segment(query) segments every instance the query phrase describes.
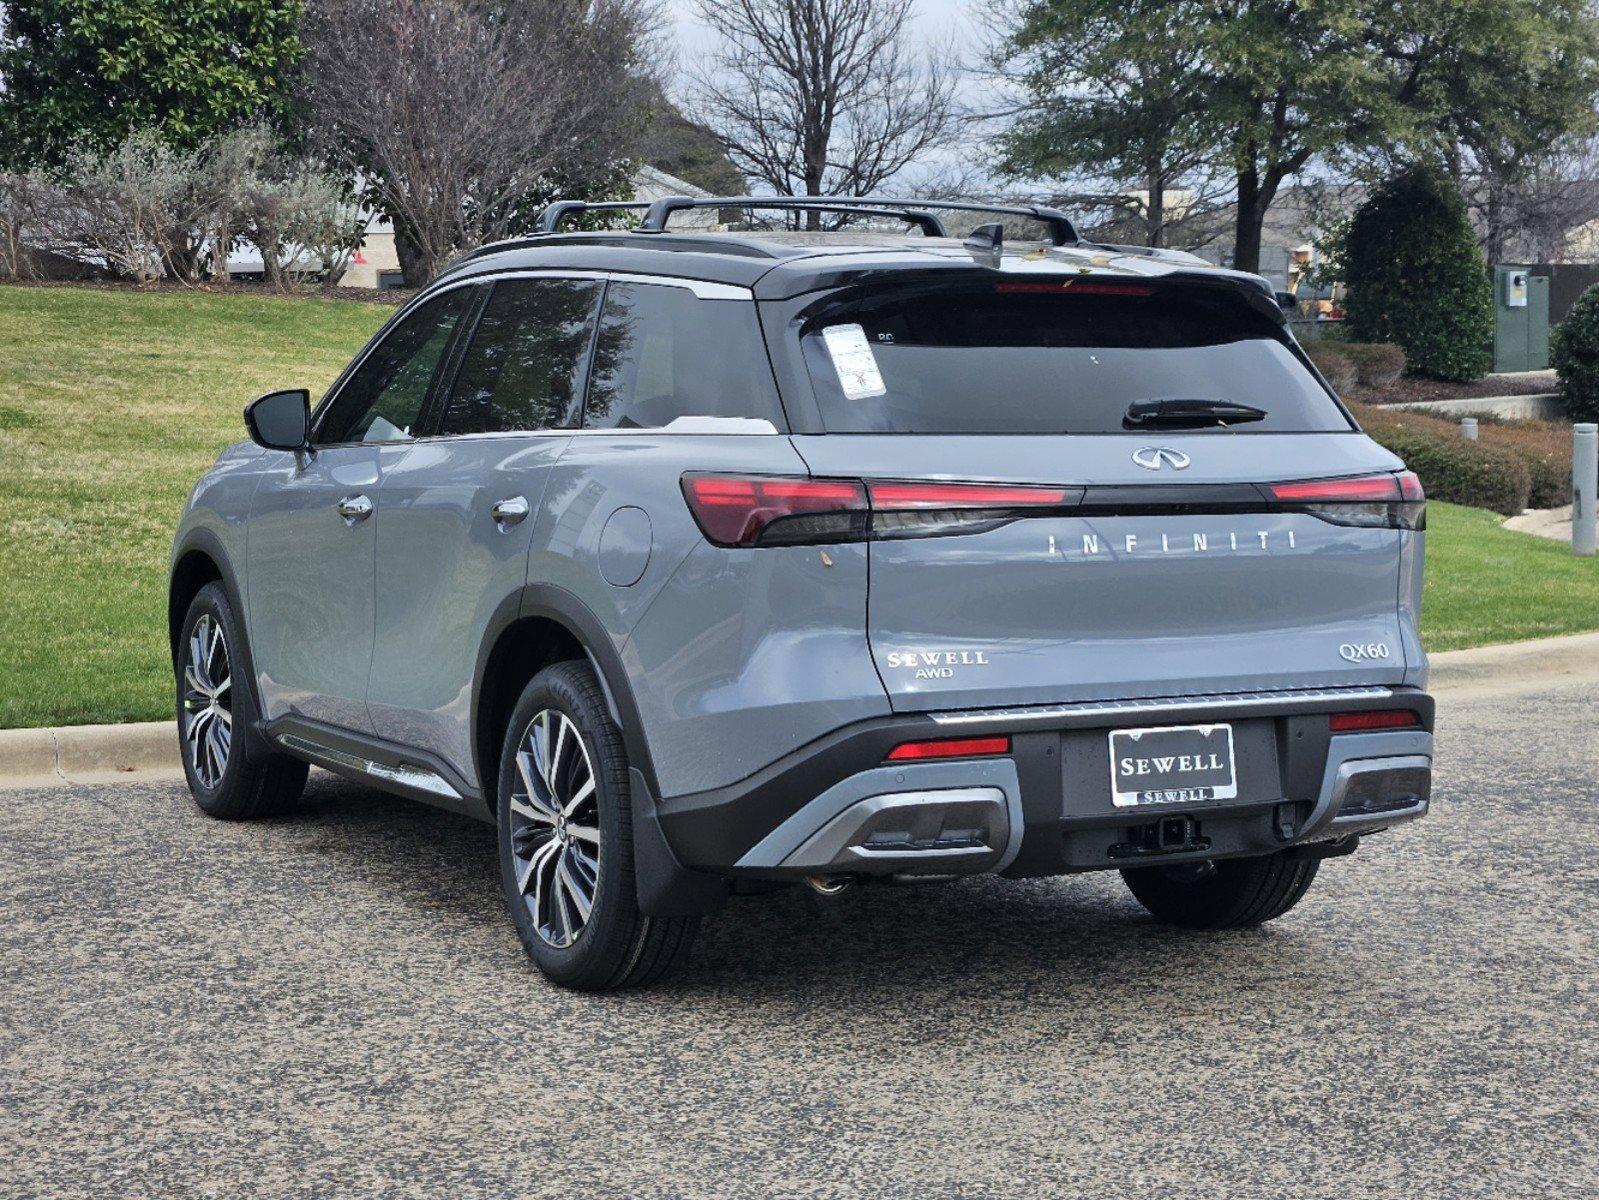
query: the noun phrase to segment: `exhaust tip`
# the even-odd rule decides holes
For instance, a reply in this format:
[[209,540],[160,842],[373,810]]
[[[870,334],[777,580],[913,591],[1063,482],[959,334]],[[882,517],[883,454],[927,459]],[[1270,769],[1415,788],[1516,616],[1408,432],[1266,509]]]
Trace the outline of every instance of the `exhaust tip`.
[[805,881],[814,891],[823,896],[836,896],[849,888],[852,882],[848,879],[843,877],[808,876]]

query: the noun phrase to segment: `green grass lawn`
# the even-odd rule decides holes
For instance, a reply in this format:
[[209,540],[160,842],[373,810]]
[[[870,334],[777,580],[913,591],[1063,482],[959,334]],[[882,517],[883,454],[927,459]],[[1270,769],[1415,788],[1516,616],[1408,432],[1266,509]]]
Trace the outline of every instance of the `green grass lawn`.
[[165,641],[166,567],[171,535],[189,488],[222,447],[243,437],[242,407],[257,395],[280,386],[308,386],[318,395],[392,309],[383,304],[249,295],[0,286],[0,726],[154,719],[171,715],[170,672]]
[[1423,639],[1429,652],[1560,635],[1599,629],[1599,558],[1576,558],[1565,543],[1503,529],[1499,515],[1485,510],[1431,502],[1428,507],[1427,564],[1423,605]]
[[[222,447],[243,437],[242,406],[272,388],[304,385],[319,393],[389,312],[387,305],[227,294],[0,287],[0,727],[165,718],[172,704],[165,634],[166,566],[171,534],[189,486]],[[1599,628],[1599,560],[1578,560],[1557,543],[1503,530],[1491,512],[1433,504],[1423,633],[1430,649],[1439,650]]]

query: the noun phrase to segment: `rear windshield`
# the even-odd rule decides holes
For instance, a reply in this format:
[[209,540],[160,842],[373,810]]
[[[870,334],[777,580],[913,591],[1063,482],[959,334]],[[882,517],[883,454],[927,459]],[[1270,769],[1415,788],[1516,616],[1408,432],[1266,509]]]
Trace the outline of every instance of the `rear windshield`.
[[800,336],[826,428],[833,432],[956,433],[1145,433],[1175,430],[1222,433],[1348,431],[1353,426],[1277,332],[1274,324],[1233,291],[1197,286],[1111,284],[1084,280],[1071,284],[1024,282],[881,292],[856,301],[813,308]]

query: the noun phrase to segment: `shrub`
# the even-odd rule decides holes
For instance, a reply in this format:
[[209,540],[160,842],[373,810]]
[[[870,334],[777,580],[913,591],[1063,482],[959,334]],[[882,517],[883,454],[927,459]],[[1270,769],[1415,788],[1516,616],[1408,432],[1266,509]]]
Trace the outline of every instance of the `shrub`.
[[1381,445],[1398,455],[1420,478],[1429,498],[1516,515],[1528,507],[1534,490],[1532,473],[1522,454],[1512,448],[1483,441],[1471,442],[1462,437],[1455,422],[1417,414],[1399,414],[1389,409],[1364,405],[1356,407],[1356,415],[1366,432]]
[[1404,372],[1406,364],[1405,353],[1401,347],[1391,344],[1350,342],[1342,347],[1357,369],[1359,384],[1376,389],[1385,389],[1393,386]]
[[1340,395],[1346,395],[1358,383],[1359,373],[1355,360],[1348,354],[1348,346],[1344,343],[1315,342],[1304,347],[1306,354],[1326,378],[1330,386]]
[[1353,216],[1345,243],[1344,271],[1348,286],[1347,312],[1351,339],[1356,341],[1394,343],[1403,348],[1410,372],[1463,383],[1481,377],[1491,367],[1492,291],[1485,264],[1458,190],[1425,168],[1411,168],[1381,185]]
[[1552,361],[1557,374],[1565,408],[1574,421],[1599,422],[1599,285],[1595,285],[1583,293],[1574,304],[1564,322],[1556,328],[1552,342]]

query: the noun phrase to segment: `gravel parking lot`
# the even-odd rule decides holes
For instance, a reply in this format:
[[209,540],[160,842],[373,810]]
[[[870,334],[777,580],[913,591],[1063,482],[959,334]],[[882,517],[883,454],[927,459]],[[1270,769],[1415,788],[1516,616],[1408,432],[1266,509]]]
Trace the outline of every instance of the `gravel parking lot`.
[[527,966],[499,904],[491,829],[318,776],[297,819],[239,826],[202,820],[179,787],[149,784],[0,793],[0,1194],[8,1196],[837,1196],[1581,1197],[1599,1190],[1599,734],[1591,680],[1509,695],[1480,691],[1442,699],[1440,779],[1432,818],[1327,865],[1306,903],[1273,928],[1214,937],[1154,926],[1112,877],[853,891],[830,901],[798,891],[737,901],[702,934],[690,977],[670,989],[589,999],[552,990]]

